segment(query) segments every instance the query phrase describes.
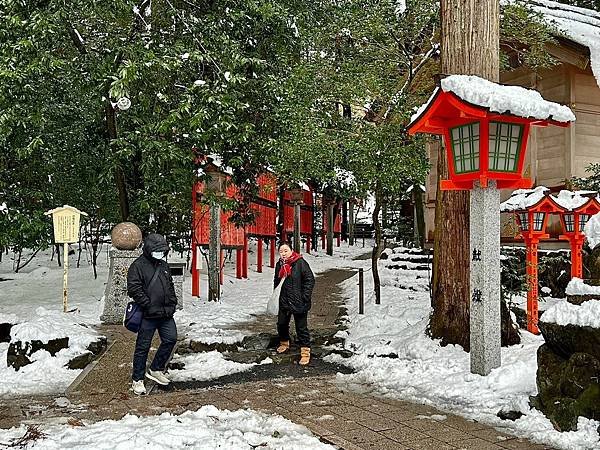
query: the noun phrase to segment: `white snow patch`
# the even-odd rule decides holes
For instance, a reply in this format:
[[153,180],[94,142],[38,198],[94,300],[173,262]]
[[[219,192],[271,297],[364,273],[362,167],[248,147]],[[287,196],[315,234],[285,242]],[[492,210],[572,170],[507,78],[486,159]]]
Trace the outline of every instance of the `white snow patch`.
[[593,250],[600,242],[600,212],[591,217],[587,222],[584,228],[584,233],[587,239],[589,245]]
[[[187,411],[180,415],[165,413],[157,416],[141,417],[128,414],[119,420],[106,420],[79,427],[60,425],[42,427],[45,436],[31,444],[27,448],[60,449],[68,448],[89,449],[128,449],[132,448],[173,449],[183,449],[196,448],[205,450],[255,448],[309,450],[323,450],[335,448],[321,442],[306,428],[277,415],[270,415],[247,409],[243,409],[235,411],[221,410],[212,405],[206,405],[196,411]],[[0,442],[7,442],[22,437],[28,429],[24,424],[19,427],[0,431]]]
[[566,290],[566,295],[600,295],[600,286],[592,286],[584,283],[582,279],[575,277],[568,283]]
[[543,316],[543,321],[556,323],[560,325],[565,325],[569,324],[584,327],[584,326],[600,328],[600,300],[589,300],[579,305],[575,305],[565,301],[557,304],[545,312]]
[[189,380],[202,381],[219,378],[224,376],[249,370],[257,364],[244,364],[226,360],[220,352],[216,351],[211,352],[191,354],[175,357],[172,361],[178,363],[182,361],[185,365],[183,370],[169,370],[170,378],[174,381],[191,381]]

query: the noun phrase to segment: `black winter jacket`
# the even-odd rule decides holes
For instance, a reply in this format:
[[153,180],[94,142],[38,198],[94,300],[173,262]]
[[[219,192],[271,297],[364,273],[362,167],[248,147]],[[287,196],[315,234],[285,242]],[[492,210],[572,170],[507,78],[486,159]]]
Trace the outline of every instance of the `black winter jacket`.
[[[309,311],[311,307],[311,297],[315,282],[313,273],[308,263],[302,257],[291,264],[291,275],[285,278],[281,290],[279,300],[280,308],[286,309],[294,313],[305,313]],[[274,288],[280,283],[279,272],[283,263],[279,260],[275,267],[274,284]]]
[[[165,261],[154,259],[150,253],[160,251],[167,252],[169,248],[165,238],[158,234],[149,234],[144,241],[143,254],[134,261],[128,270],[127,283],[127,291],[129,296],[143,308],[145,318],[155,319],[162,318],[171,318],[176,310],[177,299],[169,266]],[[149,291],[148,286],[157,268],[159,270],[157,278]]]

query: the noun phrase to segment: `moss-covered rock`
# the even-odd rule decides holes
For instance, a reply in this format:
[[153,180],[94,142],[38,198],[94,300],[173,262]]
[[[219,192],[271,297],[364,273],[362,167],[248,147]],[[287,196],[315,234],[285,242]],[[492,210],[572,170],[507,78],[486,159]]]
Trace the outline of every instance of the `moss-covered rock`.
[[558,354],[565,358],[569,358],[575,353],[588,353],[596,358],[600,360],[600,329],[596,328],[573,325],[561,325],[551,322],[545,322],[541,320],[538,325],[547,345],[551,348],[553,352]]
[[45,343],[39,340],[33,340],[29,342],[25,341],[18,341],[10,343],[7,355],[7,365],[11,366],[17,370],[24,366],[33,363],[29,358],[32,354],[40,350],[46,350],[53,356],[62,349],[68,348],[69,338],[65,337],[63,338],[52,339]]
[[568,361],[561,373],[560,388],[561,393],[568,397],[576,399],[582,395],[582,394],[590,385],[597,384],[600,376],[600,361],[587,353],[575,353]]

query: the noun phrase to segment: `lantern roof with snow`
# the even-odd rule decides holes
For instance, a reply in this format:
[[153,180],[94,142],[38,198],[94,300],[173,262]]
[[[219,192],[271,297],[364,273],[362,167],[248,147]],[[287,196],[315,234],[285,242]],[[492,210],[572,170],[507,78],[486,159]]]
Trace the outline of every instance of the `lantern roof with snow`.
[[441,80],[440,87],[436,89],[431,97],[413,116],[408,127],[409,134],[426,133],[442,135],[445,140],[450,180],[442,180],[442,189],[472,189],[474,181],[479,181],[482,187],[487,187],[488,180],[496,180],[497,188],[528,188],[532,185],[531,181],[522,177],[524,158],[530,126],[543,126],[554,125],[565,127],[575,120],[573,112],[566,106],[544,100],[538,92],[517,86],[504,86],[476,76],[462,75],[451,75]]

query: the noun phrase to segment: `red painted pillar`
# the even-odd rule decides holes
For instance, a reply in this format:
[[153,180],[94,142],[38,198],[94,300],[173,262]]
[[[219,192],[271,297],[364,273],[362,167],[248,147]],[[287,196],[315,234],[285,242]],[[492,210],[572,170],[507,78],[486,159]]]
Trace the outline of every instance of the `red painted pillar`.
[[337,239],[337,247],[340,247],[341,243],[341,238],[340,234],[338,234]]
[[258,273],[262,273],[263,258],[263,241],[261,237],[257,237],[257,271]]
[[270,249],[270,267],[273,268],[275,267],[275,253],[276,243],[275,238],[271,238],[270,241],[269,245]]
[[220,263],[219,274],[219,279],[220,285],[223,285],[224,279],[224,251],[222,248],[220,251],[220,260],[219,265]]
[[534,334],[539,334],[538,323],[538,245],[539,241],[535,238],[531,238],[526,241],[527,246],[526,259],[526,267],[528,288],[527,303],[527,330]]
[[192,296],[200,298],[200,272],[198,268],[197,268],[199,261],[198,251],[196,243],[194,237],[192,240],[192,255],[191,268]]
[[311,240],[311,236],[309,235],[307,235],[306,242],[306,253],[309,254],[310,254]]
[[583,278],[582,255],[582,251],[583,241],[581,237],[577,233],[570,239],[571,255],[571,278],[577,277],[578,278]]
[[248,238],[246,233],[244,233],[243,246],[243,255],[242,262],[243,260],[242,269],[242,277],[244,278],[248,278]]
[[242,262],[243,258],[242,253],[242,249],[237,248],[239,249],[236,249],[236,276],[237,280],[242,278]]

